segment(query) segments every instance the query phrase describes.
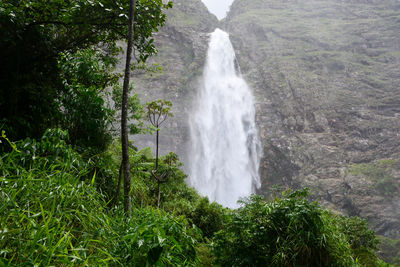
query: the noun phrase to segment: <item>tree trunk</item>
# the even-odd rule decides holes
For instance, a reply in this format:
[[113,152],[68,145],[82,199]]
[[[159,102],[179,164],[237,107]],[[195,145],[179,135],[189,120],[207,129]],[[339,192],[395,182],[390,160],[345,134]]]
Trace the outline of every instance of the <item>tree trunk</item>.
[[121,168],[123,167],[122,162],[121,162],[119,170],[119,176],[117,190],[116,195],[114,201],[114,206],[118,206],[119,204],[120,193],[121,189],[123,169]]
[[161,181],[159,180],[157,180],[158,186],[158,192],[157,205],[158,209],[160,206],[160,187]]
[[124,211],[130,218],[131,214],[131,199],[130,195],[131,185],[130,171],[129,152],[129,146],[127,121],[128,109],[128,97],[130,77],[131,59],[132,55],[133,43],[133,26],[134,18],[135,0],[130,0],[129,21],[128,30],[129,28],[128,35],[127,46],[126,63],[123,86],[122,102],[121,121],[121,131],[122,153],[122,161],[124,177]]
[[[157,130],[156,133],[156,165],[155,169],[158,170],[158,165],[159,151],[158,153],[159,149],[159,130]],[[158,128],[159,126],[157,125],[156,127]]]
[[[158,167],[159,153],[159,131],[157,128],[156,135],[156,165],[155,170],[158,171]],[[157,179],[158,187],[158,191],[157,206],[159,209],[160,203],[160,178]],[[157,123],[156,127],[158,128],[159,126]]]

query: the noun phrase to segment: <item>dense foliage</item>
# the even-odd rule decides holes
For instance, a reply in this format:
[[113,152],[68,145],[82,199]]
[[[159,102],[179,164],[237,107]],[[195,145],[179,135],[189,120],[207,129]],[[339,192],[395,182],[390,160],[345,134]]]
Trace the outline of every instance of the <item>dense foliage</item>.
[[267,204],[260,196],[254,196],[244,203],[245,205],[234,213],[232,219],[227,228],[216,236],[214,249],[218,262],[223,266],[350,266],[354,263],[347,247],[347,243],[344,235],[339,232],[329,218],[316,203],[310,203],[306,198],[306,191],[299,191]]
[[104,198],[95,188],[96,176],[94,175],[87,181],[87,175],[90,171],[90,167],[65,141],[67,134],[60,130],[48,130],[40,141],[28,139],[17,143],[16,150],[1,156],[0,185],[0,242],[2,263],[38,265],[97,265],[110,264],[136,266],[158,264],[178,266],[195,264],[196,260],[195,246],[197,237],[196,229],[190,226],[185,218],[171,215],[163,211],[149,207],[134,210],[132,218],[126,218],[120,210],[107,210]]
[[365,221],[357,217],[351,218],[335,215],[321,208],[316,202],[310,203],[307,198],[308,194],[307,190],[292,192],[286,192],[280,197],[271,202],[265,202],[261,196],[253,196],[243,202],[243,206],[233,213],[225,228],[214,236],[213,252],[217,264],[223,266],[387,266],[377,256],[374,251],[378,242],[374,232],[369,230]]
[[[2,263],[20,264],[58,265],[103,264],[139,266],[150,265],[194,266],[210,264],[218,266],[255,266],[262,265],[285,266],[385,266],[375,255],[377,240],[375,234],[368,229],[365,221],[355,217],[351,218],[335,215],[323,209],[316,203],[310,203],[307,199],[307,191],[287,193],[271,202],[265,202],[261,196],[254,196],[243,202],[240,209],[232,211],[201,197],[184,183],[185,175],[180,169],[178,160],[172,165],[166,161],[171,154],[160,158],[160,170],[170,168],[171,178],[163,185],[161,206],[157,209],[157,188],[150,175],[156,163],[149,148],[139,151],[132,147],[130,153],[132,177],[133,216],[127,219],[120,207],[112,205],[118,175],[120,144],[116,142],[96,160],[86,160],[67,143],[68,133],[61,130],[48,130],[40,140],[28,139],[17,142],[11,152],[1,154],[0,187],[0,239]],[[9,146],[9,142],[3,142],[2,146]]]
[[[115,66],[119,49],[116,42],[126,36],[129,4],[125,1],[112,1],[108,0],[90,1],[22,1],[6,0],[0,2],[0,57],[3,61],[0,65],[0,124],[15,141],[27,137],[39,138],[48,127],[63,127],[69,129],[73,141],[78,145],[103,150],[106,146],[108,137],[105,133],[110,114],[99,93],[104,93],[104,88],[117,85],[116,75],[110,74]],[[134,56],[138,62],[144,62],[148,57],[157,52],[152,35],[165,21],[164,8],[171,7],[171,3],[163,4],[161,0],[139,0],[136,6],[134,32]],[[93,134],[85,139],[83,134]]]
[[358,217],[354,217],[336,216],[335,219],[339,226],[339,230],[346,236],[353,255],[353,256],[358,258],[360,264],[367,266],[378,266],[382,263],[377,257],[375,252],[378,248],[379,241],[374,231],[369,229],[366,221]]
[[59,61],[60,76],[64,87],[63,92],[59,97],[58,104],[60,108],[61,118],[60,124],[64,129],[68,129],[70,136],[71,144],[84,149],[94,149],[94,152],[104,151],[111,140],[111,135],[109,131],[111,126],[114,112],[111,107],[106,104],[104,100],[107,93],[107,88],[117,86],[119,75],[112,73],[115,60],[110,57],[105,56],[98,50],[92,48],[78,51],[74,54],[67,52],[61,54]]

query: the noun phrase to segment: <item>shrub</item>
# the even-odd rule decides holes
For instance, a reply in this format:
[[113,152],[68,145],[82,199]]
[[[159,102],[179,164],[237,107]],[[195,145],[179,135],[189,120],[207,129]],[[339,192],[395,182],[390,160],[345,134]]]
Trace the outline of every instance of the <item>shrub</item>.
[[[122,266],[196,266],[198,261],[195,248],[199,237],[199,233],[196,228],[190,227],[184,217],[175,217],[155,208],[149,207],[141,209],[134,209],[131,219],[124,221],[122,214],[116,217],[120,221],[115,223],[118,232],[114,254],[119,256]],[[118,228],[118,225],[123,226]]]
[[112,110],[104,100],[107,93],[107,88],[115,86],[118,82],[119,75],[112,73],[116,61],[93,48],[87,48],[74,53],[65,52],[61,53],[58,65],[64,88],[60,94],[58,101],[62,115],[61,118],[61,124],[64,129],[68,129],[71,136],[71,143],[78,149],[87,154],[92,155],[104,151],[111,142],[111,135],[108,129],[110,128],[114,114]]
[[351,217],[339,216],[340,220],[341,230],[348,236],[351,247],[355,249],[363,247],[374,249],[377,249],[377,245],[379,242],[376,237],[375,232],[369,229],[365,220],[358,217]]
[[[374,231],[369,229],[368,226],[367,221],[358,217],[348,217],[339,215],[335,215],[331,214],[334,219],[335,223],[339,226],[339,231],[345,235],[347,239],[352,252],[353,258],[355,258],[360,265],[368,267],[386,266],[390,266],[377,256],[378,246],[380,242]],[[382,257],[386,260],[388,259]]]
[[91,186],[84,183],[81,179],[87,172],[86,166],[78,154],[74,152],[70,146],[64,143],[68,133],[58,130],[47,130],[45,134],[40,141],[28,139],[16,143],[18,151],[15,150],[1,156],[2,163],[0,185],[0,221],[1,229],[0,240],[3,262],[12,263],[18,265],[48,265],[52,264],[59,265],[63,263],[73,264],[99,262],[106,262],[113,257],[101,252],[101,248],[105,242],[101,236],[102,232],[109,231],[108,217],[104,214],[103,205],[100,196]]
[[246,201],[242,202],[243,206],[233,213],[232,221],[228,223],[227,228],[217,233],[214,239],[213,251],[218,265],[225,266],[352,266],[354,263],[344,235],[340,233],[338,227],[332,222],[332,218],[315,203],[309,203],[306,197],[308,192],[304,190],[284,195],[282,199],[277,198],[271,203],[265,202],[261,196],[252,196]]
[[220,205],[214,202],[210,204],[208,198],[205,197],[200,199],[192,212],[188,216],[195,225],[201,229],[204,237],[211,239],[214,235],[217,232],[223,228],[223,225],[226,220],[226,215],[227,211]]

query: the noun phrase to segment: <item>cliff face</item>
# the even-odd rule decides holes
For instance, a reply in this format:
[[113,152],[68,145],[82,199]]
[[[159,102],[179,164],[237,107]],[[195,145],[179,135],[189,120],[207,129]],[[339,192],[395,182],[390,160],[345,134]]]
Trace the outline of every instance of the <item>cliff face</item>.
[[[210,14],[199,0],[176,0],[174,10],[168,11],[169,19],[166,27],[157,34],[156,42],[160,53],[151,60],[164,68],[163,74],[145,75],[134,75],[136,87],[146,99],[165,98],[174,102],[175,117],[161,131],[161,145],[164,151],[178,151],[186,163],[188,158],[185,147],[189,137],[187,121],[203,69],[207,47],[208,33],[221,26],[230,33],[244,77],[252,88],[257,100],[257,121],[264,147],[264,157],[261,170],[263,184],[259,193],[269,196],[280,188],[310,187],[313,197],[332,209],[351,215],[357,215],[367,219],[377,233],[394,238],[400,238],[400,10],[400,2],[392,0],[309,0],[305,1],[289,0],[236,0],[232,6],[227,18],[220,23]],[[141,138],[138,143],[149,144],[150,138]]]
[[260,193],[268,194],[272,184],[280,184],[286,187],[310,187],[314,197],[333,209],[349,214],[365,217],[379,234],[395,237],[400,237],[400,58],[400,1],[346,1],[332,0],[318,1],[236,0],[224,24],[233,41],[244,76],[251,85],[257,98],[257,120],[264,146],[265,156],[262,168],[263,186]]

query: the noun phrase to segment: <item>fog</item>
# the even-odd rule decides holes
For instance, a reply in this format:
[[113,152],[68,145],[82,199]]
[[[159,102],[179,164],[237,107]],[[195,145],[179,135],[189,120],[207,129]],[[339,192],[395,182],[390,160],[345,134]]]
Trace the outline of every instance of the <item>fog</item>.
[[209,11],[215,15],[216,15],[219,20],[223,19],[226,15],[228,11],[231,4],[232,4],[233,0],[202,0],[203,3],[208,7]]

